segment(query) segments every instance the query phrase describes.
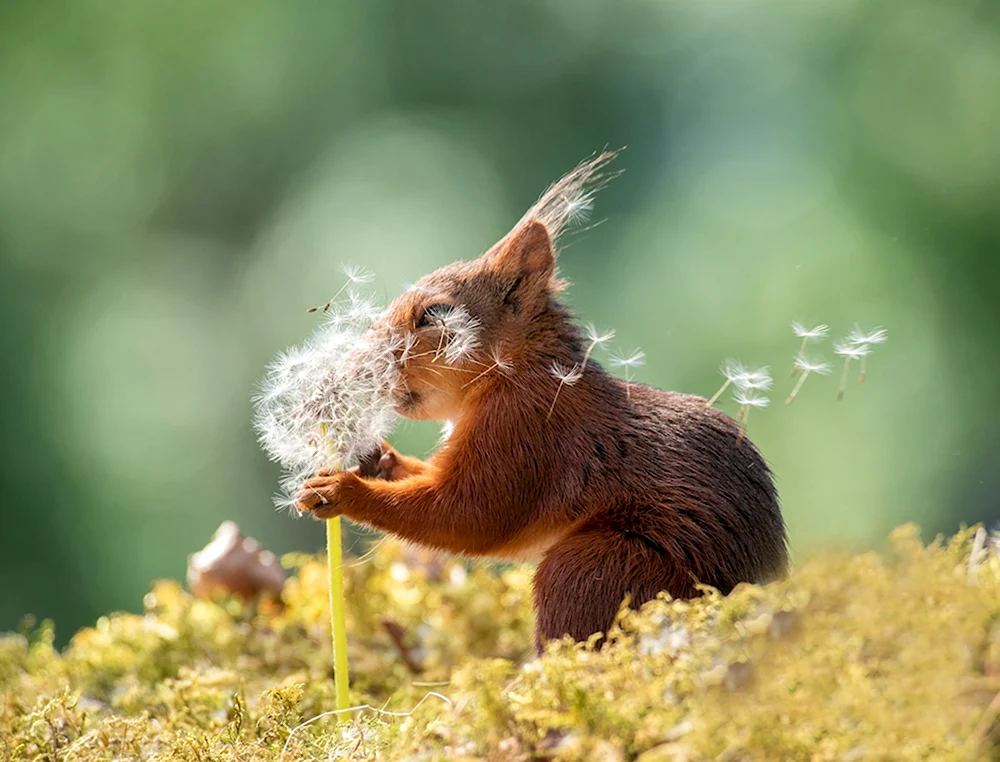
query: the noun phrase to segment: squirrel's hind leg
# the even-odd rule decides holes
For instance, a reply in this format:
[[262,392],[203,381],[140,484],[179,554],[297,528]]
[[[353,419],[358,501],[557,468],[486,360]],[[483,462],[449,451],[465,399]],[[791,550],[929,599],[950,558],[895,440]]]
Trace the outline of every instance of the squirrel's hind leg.
[[663,590],[679,598],[694,594],[694,582],[684,570],[684,565],[673,562],[666,552],[642,536],[609,522],[590,520],[551,547],[538,567],[534,577],[534,600],[536,612],[536,648],[540,653],[546,640],[559,639],[568,634],[576,641],[584,641],[593,634],[609,630],[627,594],[633,609],[652,599]]

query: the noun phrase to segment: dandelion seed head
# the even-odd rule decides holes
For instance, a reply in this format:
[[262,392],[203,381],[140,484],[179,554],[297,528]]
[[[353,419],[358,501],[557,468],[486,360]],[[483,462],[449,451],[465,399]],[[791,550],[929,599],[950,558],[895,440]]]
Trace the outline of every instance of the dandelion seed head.
[[826,337],[829,333],[829,327],[824,324],[820,324],[810,327],[806,327],[806,325],[798,321],[792,321],[792,329],[795,335],[808,341],[812,341]]
[[553,361],[550,366],[549,372],[563,384],[568,385],[573,385],[580,381],[583,375],[583,369],[582,365],[578,363],[567,369],[557,361]]
[[346,466],[375,449],[391,430],[398,416],[393,408],[403,383],[396,361],[397,339],[390,340],[369,328],[372,303],[366,300],[354,300],[354,306],[345,306],[301,345],[280,353],[270,365],[254,399],[254,424],[262,447],[272,460],[279,462],[285,469],[281,495],[275,500],[280,506],[294,505],[293,497],[303,481],[321,468],[333,465]]
[[825,375],[831,373],[832,367],[829,363],[811,358],[800,354],[795,357],[794,364],[796,368],[804,372],[813,373],[820,375]]

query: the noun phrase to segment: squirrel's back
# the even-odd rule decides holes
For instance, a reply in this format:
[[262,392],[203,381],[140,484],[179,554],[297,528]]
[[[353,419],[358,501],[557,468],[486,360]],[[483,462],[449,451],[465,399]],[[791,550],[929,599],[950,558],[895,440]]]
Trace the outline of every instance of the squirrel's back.
[[683,536],[688,548],[698,548],[700,557],[692,557],[692,570],[699,581],[727,592],[740,581],[766,582],[784,574],[787,564],[786,531],[771,470],[753,443],[741,433],[738,423],[723,413],[706,405],[705,398],[632,384],[627,397],[632,407],[632,429],[643,432],[637,453],[645,465],[645,476],[630,474],[627,489],[664,513],[666,520],[640,518],[640,522],[651,526],[654,532],[664,531],[677,540]]
[[704,398],[622,381],[593,366],[577,389],[567,390],[563,415],[554,423],[559,429],[561,456],[574,464],[564,477],[568,484],[559,491],[566,495],[570,514],[586,521],[598,521],[640,538],[684,569],[682,589],[671,590],[672,595],[692,594],[695,581],[727,591],[740,582],[765,582],[782,575],[787,565],[786,534],[771,471],[753,443],[741,434],[739,425],[732,418],[707,405]]

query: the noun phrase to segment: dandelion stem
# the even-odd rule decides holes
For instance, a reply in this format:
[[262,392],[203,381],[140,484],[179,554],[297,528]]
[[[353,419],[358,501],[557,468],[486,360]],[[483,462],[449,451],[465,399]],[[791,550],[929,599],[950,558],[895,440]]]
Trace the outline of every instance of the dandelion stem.
[[709,407],[713,406],[714,404],[731,384],[732,380],[727,378],[727,379],[720,389],[707,401],[706,406]]
[[844,398],[851,359],[850,355],[845,357],[845,363],[837,396],[838,402]]
[[349,285],[351,281],[345,282],[337,292],[326,304],[321,307],[313,307],[306,310],[310,313],[315,312],[321,309],[324,313],[328,311],[330,307],[334,304],[339,297]]
[[799,378],[788,397],[786,399],[784,403],[786,405],[791,405],[804,383],[810,372],[809,370],[804,370],[802,374]]
[[337,711],[342,711],[350,706],[348,665],[346,631],[346,618],[343,579],[343,562],[341,517],[336,517],[326,521],[328,571],[329,575],[329,591],[336,701]]
[[866,356],[863,355],[860,359],[859,383],[864,383],[866,378]]
[[[803,337],[797,356],[801,356],[804,355],[809,339],[809,337]],[[790,377],[795,377],[800,370],[798,364],[793,362],[793,366],[791,372]]]
[[[465,384],[463,385],[463,389],[471,385],[477,381],[484,376],[488,374],[493,370],[501,366],[495,362],[489,366]],[[474,370],[469,372],[475,372]]]
[[565,382],[561,380],[558,386],[549,410],[546,417],[546,423],[550,420],[552,414],[562,388]]
[[[596,333],[596,329],[592,329],[592,333],[591,340],[586,350],[579,368],[581,378],[594,349],[600,344],[602,344],[613,337],[614,333],[612,332],[602,337]],[[566,383],[566,379],[561,377],[560,382],[546,418],[547,423],[550,419],[562,388]],[[578,378],[570,383],[575,383]]]
[[737,446],[741,445],[746,433],[747,428],[750,405],[742,405],[737,420],[740,424],[739,433],[737,439]]

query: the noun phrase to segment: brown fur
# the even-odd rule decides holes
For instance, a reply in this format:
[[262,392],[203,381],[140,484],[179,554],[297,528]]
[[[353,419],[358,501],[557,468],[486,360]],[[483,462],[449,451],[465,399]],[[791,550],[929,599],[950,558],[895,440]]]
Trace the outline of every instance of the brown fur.
[[[765,582],[784,573],[787,562],[785,531],[770,470],[750,440],[740,439],[739,425],[700,398],[628,383],[611,376],[591,359],[577,384],[561,386],[549,369],[554,361],[567,368],[582,363],[586,347],[568,312],[556,301],[555,252],[545,224],[529,218],[479,260],[452,264],[430,275],[394,302],[380,328],[412,332],[417,341],[402,370],[409,392],[397,408],[407,417],[448,419],[456,425],[451,436],[427,462],[399,455],[386,446],[382,459],[350,472],[324,472],[304,485],[298,505],[321,519],[339,515],[430,547],[454,553],[509,558],[541,555],[535,578],[536,642],[568,635],[579,640],[608,629],[626,595],[636,606],[665,591],[676,597],[694,596],[699,582],[727,592],[740,582]],[[463,305],[481,324],[484,347],[467,362],[444,365],[434,351],[441,341],[440,330],[419,324],[428,305]]]

